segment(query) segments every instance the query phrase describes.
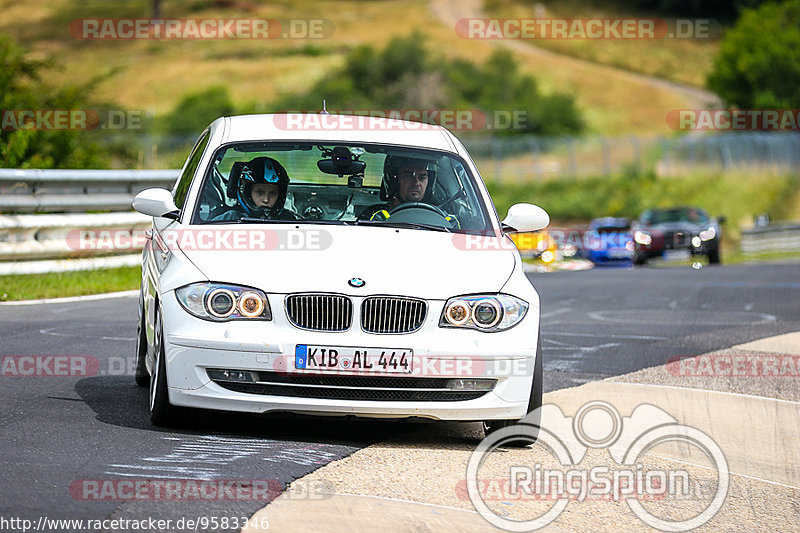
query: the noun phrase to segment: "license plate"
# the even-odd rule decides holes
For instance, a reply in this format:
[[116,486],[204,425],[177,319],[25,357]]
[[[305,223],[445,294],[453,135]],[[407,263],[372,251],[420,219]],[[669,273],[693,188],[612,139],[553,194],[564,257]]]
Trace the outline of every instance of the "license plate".
[[322,372],[372,372],[408,374],[412,373],[413,353],[412,349],[401,349],[306,345],[296,345],[295,356],[295,369]]
[[691,256],[690,252],[687,250],[668,250],[664,252],[663,260],[668,261],[688,261]]

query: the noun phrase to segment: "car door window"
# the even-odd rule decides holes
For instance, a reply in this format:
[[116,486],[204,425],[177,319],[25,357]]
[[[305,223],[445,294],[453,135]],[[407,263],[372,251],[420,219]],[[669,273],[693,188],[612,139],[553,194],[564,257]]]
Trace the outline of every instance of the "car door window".
[[209,132],[205,131],[198,140],[193,150],[173,192],[173,196],[175,204],[182,212],[190,186],[195,172],[198,166],[203,153],[208,143],[209,137]]

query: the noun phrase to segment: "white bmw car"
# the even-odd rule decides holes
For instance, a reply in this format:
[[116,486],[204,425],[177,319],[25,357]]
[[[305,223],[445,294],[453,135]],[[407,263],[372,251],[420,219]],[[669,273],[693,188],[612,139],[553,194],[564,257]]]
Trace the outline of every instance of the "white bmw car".
[[511,425],[541,404],[542,392],[539,297],[523,271],[520,255],[507,233],[542,229],[550,222],[546,212],[533,204],[515,204],[501,223],[476,167],[459,140],[444,128],[388,119],[324,115],[252,115],[218,118],[200,135],[172,191],[151,188],[136,195],[133,208],[154,218],[143,255],[137,350],[137,384],[150,387],[150,417],[155,425],[177,424],[192,408],[259,413],[275,412],[484,422],[487,432]]

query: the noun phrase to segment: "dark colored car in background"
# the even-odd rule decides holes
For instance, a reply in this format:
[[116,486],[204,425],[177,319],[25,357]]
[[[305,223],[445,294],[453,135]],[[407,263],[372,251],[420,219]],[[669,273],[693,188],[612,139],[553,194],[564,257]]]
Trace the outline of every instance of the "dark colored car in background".
[[662,258],[666,260],[690,259],[695,256],[706,255],[710,264],[720,264],[721,223],[724,223],[724,216],[717,219],[709,216],[703,209],[695,207],[674,207],[663,209],[649,209],[643,212],[632,228],[635,244],[634,263],[640,265],[653,258]]
[[631,266],[633,262],[634,246],[631,228],[631,220],[627,218],[603,217],[592,220],[583,239],[585,257],[597,265],[612,266]]

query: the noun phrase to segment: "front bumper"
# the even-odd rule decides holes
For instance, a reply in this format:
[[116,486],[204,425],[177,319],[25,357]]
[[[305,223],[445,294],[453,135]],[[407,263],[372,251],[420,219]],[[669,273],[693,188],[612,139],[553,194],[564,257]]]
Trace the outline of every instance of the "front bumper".
[[[471,421],[520,418],[526,414],[531,390],[537,343],[538,308],[531,308],[521,323],[505,332],[491,333],[437,327],[444,302],[431,301],[425,324],[417,332],[405,334],[369,334],[355,325],[347,332],[337,333],[300,330],[290,324],[270,294],[274,317],[272,321],[236,321],[217,323],[197,319],[186,313],[176,300],[172,291],[162,298],[165,333],[164,342],[170,403],[179,406],[254,413],[289,412],[309,414],[393,418],[417,417],[430,419]],[[414,373],[410,377],[463,379],[472,378],[495,381],[493,388],[476,398],[454,401],[438,401],[339,399],[332,397],[309,397],[241,392],[211,379],[208,369],[238,370],[264,375],[272,374],[291,380],[292,376],[307,378],[309,373],[294,370],[296,344],[377,348],[412,349],[414,356]],[[337,372],[335,376],[364,376],[364,374]]]

